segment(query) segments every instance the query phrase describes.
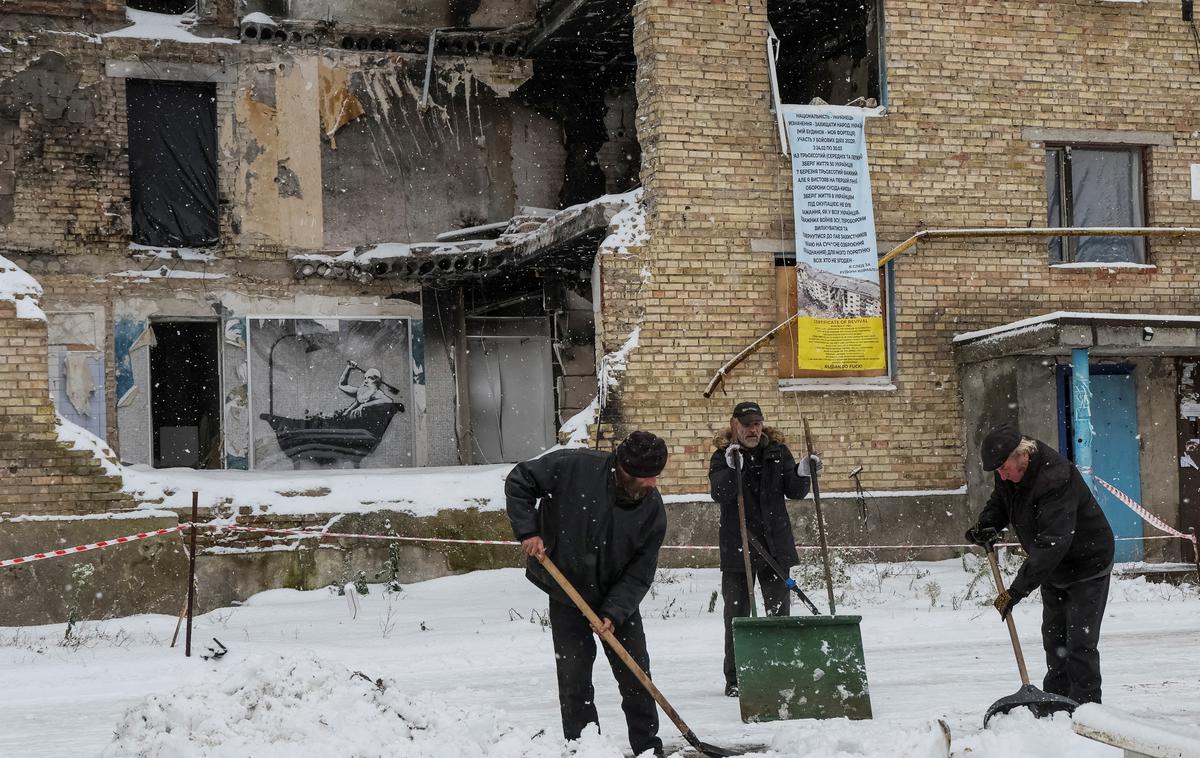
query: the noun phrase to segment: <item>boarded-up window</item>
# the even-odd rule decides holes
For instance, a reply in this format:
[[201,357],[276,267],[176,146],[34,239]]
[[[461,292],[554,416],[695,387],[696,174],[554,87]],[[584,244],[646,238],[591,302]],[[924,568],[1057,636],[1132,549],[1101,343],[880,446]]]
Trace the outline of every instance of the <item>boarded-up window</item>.
[[218,207],[215,84],[207,83],[127,79],[126,84],[133,239],[136,243],[160,247],[193,247],[214,245],[218,240]]
[[[1052,227],[1141,227],[1145,224],[1141,148],[1115,148],[1059,146],[1046,148],[1046,184],[1048,200],[1048,224]],[[1048,250],[1051,263],[1086,262],[1112,262],[1145,263],[1145,238],[1129,236],[1051,237]]]

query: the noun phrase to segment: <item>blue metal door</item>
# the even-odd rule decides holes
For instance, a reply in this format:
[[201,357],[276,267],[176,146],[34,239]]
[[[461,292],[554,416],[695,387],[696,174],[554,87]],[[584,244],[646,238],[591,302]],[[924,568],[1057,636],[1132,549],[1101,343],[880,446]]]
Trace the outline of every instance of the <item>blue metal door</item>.
[[[1090,379],[1092,391],[1093,451],[1093,464],[1096,476],[1105,480],[1137,502],[1141,503],[1139,446],[1136,400],[1136,383],[1131,373],[1105,374],[1093,374]],[[1116,537],[1142,537],[1143,529],[1141,518],[1102,486],[1096,486],[1094,490]],[[1141,561],[1144,555],[1143,544],[1140,540],[1119,540],[1116,544],[1116,562]]]
[[[1095,474],[1128,495],[1137,502],[1141,502],[1139,445],[1136,403],[1136,387],[1131,365],[1091,365],[1090,385],[1092,393],[1091,408],[1093,431],[1093,465]],[[1141,537],[1143,532],[1141,519],[1106,489],[1093,483],[1094,493],[1104,512],[1116,537]],[[1071,420],[1071,367],[1059,365],[1057,376],[1059,403],[1059,451],[1073,460]],[[1125,540],[1116,542],[1116,562],[1141,561],[1145,552],[1141,540]]]

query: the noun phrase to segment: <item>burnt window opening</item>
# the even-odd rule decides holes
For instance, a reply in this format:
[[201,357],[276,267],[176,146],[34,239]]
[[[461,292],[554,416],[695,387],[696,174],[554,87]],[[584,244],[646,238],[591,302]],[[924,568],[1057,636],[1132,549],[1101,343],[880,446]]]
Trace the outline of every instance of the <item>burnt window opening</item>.
[[768,0],[768,20],[780,43],[775,61],[781,102],[795,104],[808,104],[816,97],[831,105],[864,104],[868,98],[883,103],[882,44],[882,0]]
[[198,247],[214,245],[218,240],[218,208],[216,116],[216,89],[213,83],[126,79],[131,207],[134,242],[155,247]]
[[[1048,203],[1048,225],[1052,227],[1140,227],[1146,225],[1141,147],[1108,147],[1063,145],[1047,147],[1045,179]],[[1132,236],[1050,237],[1048,251],[1050,263],[1092,262],[1109,263],[1117,262],[1142,264],[1146,259],[1145,238]]]
[[634,89],[635,66],[618,63],[607,65],[570,61],[555,61],[555,65],[535,67],[535,75],[516,92],[519,101],[561,123],[567,154],[562,186],[559,195],[559,208],[591,200],[602,195],[625,192],[640,185],[641,152],[636,133],[636,97]]
[[164,14],[178,15],[190,11],[196,4],[195,0],[128,0],[127,7],[134,10],[145,11]]
[[153,323],[155,342],[150,351],[150,365],[152,441],[152,460],[155,468],[182,467],[202,469],[221,468],[221,409],[218,346],[218,324],[214,322],[166,322]]

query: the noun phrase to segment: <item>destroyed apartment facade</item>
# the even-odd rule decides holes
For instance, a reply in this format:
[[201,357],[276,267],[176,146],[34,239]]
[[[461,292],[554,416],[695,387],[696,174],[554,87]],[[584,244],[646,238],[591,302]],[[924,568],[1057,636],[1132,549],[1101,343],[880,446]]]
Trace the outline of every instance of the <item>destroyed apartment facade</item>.
[[[0,29],[0,254],[42,282],[51,386],[57,411],[108,441],[124,463],[214,469],[417,467],[518,461],[555,444],[557,431],[582,410],[591,444],[604,446],[636,427],[663,434],[672,454],[662,482],[679,535],[715,525],[705,474],[713,438],[738,400],[756,399],[796,452],[804,449],[805,422],[824,461],[834,540],[875,545],[956,543],[990,488],[975,455],[986,428],[1007,420],[1064,451],[1072,448],[1076,351],[1090,368],[1096,471],[1177,530],[1200,527],[1200,468],[1181,463],[1199,434],[1197,209],[1200,195],[1200,64],[1186,2],[1074,0],[1057,15],[1032,0],[948,5],[921,0],[700,2],[672,0],[488,0],[400,3],[202,0],[198,3],[6,3]],[[825,147],[864,141],[842,168],[806,177],[796,140],[805,118],[844,119]],[[866,270],[816,269],[803,248],[841,233],[845,245],[874,255]],[[1184,543],[1135,541],[1133,557],[1191,559]],[[808,332],[815,316],[863,327],[852,339]],[[873,358],[813,365],[813,353],[849,346]],[[805,185],[826,222],[810,229],[796,191]],[[1076,234],[1085,227],[1152,228],[1145,233]],[[1120,525],[1118,537],[1154,533],[1137,520]],[[807,504],[794,505],[803,540],[811,523]],[[856,482],[871,494],[856,507]]]
[[595,396],[593,264],[612,217],[633,202],[639,167],[634,121],[632,60],[564,59],[554,37],[529,38],[540,10],[532,1],[477,3],[250,3],[234,15],[233,3],[170,4],[40,3],[36,13],[6,7],[0,64],[0,131],[6,153],[0,232],[5,256],[42,283],[48,321],[51,383],[57,411],[111,443],[124,463],[215,469],[391,467],[515,461],[554,445],[557,428]]

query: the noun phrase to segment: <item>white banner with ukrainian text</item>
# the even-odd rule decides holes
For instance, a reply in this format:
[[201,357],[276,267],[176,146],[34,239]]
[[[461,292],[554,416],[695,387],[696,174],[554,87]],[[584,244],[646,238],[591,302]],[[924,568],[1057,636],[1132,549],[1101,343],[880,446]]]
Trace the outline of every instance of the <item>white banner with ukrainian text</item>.
[[864,110],[857,107],[785,105],[783,111],[792,160],[797,272],[797,368],[800,376],[876,376],[886,374],[886,351],[872,199],[865,141]]

